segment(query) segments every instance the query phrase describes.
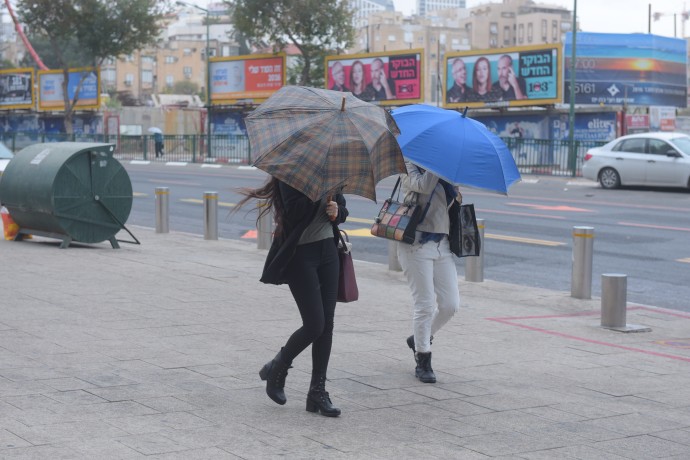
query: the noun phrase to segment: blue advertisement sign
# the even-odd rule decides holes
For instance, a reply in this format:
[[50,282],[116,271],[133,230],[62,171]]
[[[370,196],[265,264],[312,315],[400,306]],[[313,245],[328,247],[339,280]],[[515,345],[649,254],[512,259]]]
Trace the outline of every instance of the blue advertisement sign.
[[[77,88],[79,91],[76,107],[84,109],[89,108],[98,108],[100,104],[99,78],[98,73],[95,68],[88,68],[84,69],[71,69],[68,75],[68,79],[67,90],[70,101],[73,101],[77,92]],[[63,87],[64,76],[61,70],[38,71],[39,95],[39,110],[65,110]]]
[[211,114],[211,125],[212,123],[211,133],[218,135],[236,135],[247,136],[246,126],[244,120],[243,113],[235,111],[233,112],[228,111],[226,112],[216,112]]
[[[658,36],[649,34],[618,34],[586,33],[578,32],[577,37],[575,68],[575,103],[580,104],[613,105],[655,105],[679,107],[687,107],[687,48],[685,40]],[[572,53],[572,34],[568,32],[564,51],[565,103],[570,103],[570,88]]]

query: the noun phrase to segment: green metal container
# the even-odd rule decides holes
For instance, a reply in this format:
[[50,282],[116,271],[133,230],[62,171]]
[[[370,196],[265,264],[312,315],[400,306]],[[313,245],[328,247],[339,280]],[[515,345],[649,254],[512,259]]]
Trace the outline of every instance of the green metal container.
[[109,240],[115,248],[119,247],[114,237],[124,226],[132,207],[133,193],[130,178],[121,164],[113,158],[114,144],[71,142],[57,142],[31,145],[18,152],[7,166],[0,182],[0,197],[20,229],[20,235],[33,234],[58,238],[63,240],[61,247],[66,247],[73,241],[88,243],[96,243]]

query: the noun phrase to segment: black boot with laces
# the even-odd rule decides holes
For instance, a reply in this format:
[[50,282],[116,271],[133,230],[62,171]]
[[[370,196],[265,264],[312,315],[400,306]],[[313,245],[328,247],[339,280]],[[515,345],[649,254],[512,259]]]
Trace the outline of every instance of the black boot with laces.
[[285,362],[282,357],[282,348],[275,358],[264,365],[259,373],[261,380],[266,381],[266,393],[273,401],[281,405],[286,404],[286,397],[284,392],[285,380],[288,373],[288,369],[292,367],[290,362]]
[[312,381],[306,403],[306,410],[310,412],[320,412],[322,415],[330,417],[336,417],[341,414],[341,410],[333,406],[328,393],[325,389],[326,375],[317,375],[312,377]]

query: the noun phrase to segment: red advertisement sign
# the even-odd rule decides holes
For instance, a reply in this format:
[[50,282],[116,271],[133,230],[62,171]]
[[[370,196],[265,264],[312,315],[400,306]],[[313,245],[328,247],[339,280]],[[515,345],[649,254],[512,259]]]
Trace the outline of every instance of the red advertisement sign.
[[423,83],[421,67],[422,59],[422,50],[409,50],[403,51],[340,56],[330,56],[326,58],[326,79],[327,89],[351,92],[360,99],[367,101],[375,101],[384,105],[396,104],[396,100],[408,103],[421,102],[423,91]]
[[232,103],[242,99],[261,100],[268,98],[285,84],[285,54],[277,55],[253,55],[211,59],[210,65],[211,85],[211,100],[213,104]]

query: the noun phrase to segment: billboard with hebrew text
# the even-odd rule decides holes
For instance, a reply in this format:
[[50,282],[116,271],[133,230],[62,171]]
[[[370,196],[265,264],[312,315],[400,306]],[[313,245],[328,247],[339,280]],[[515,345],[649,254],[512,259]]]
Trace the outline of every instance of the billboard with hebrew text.
[[444,60],[445,77],[443,83],[443,99],[444,107],[451,108],[509,107],[518,106],[549,105],[562,102],[562,47],[558,45],[531,46],[447,53]]
[[[100,107],[100,81],[98,69],[91,67],[85,68],[69,69],[67,85],[68,98],[71,102],[77,97],[76,109],[96,109]],[[39,70],[38,75],[38,110],[53,111],[64,111],[65,107],[63,86],[64,75],[62,70]]]
[[401,51],[347,55],[330,56],[325,59],[325,76],[326,88],[331,90],[352,92],[355,96],[363,100],[384,105],[396,105],[423,102],[423,74],[422,69],[423,49]]
[[210,59],[211,91],[211,103],[215,105],[233,104],[240,102],[261,102],[285,85],[286,75],[286,55],[282,53],[274,54],[250,55],[214,58]]

